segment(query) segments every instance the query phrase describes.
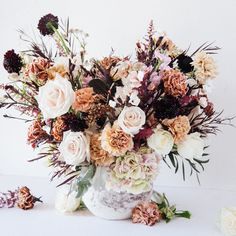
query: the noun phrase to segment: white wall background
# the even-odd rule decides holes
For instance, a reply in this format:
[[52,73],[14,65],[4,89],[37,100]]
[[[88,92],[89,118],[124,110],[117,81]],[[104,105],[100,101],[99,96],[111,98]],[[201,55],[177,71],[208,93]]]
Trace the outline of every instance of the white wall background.
[[[2,60],[4,52],[13,48],[17,49],[22,46],[17,34],[16,29],[22,28],[26,31],[37,31],[36,26],[40,17],[50,12],[63,18],[70,16],[71,24],[89,33],[88,47],[89,53],[95,57],[101,57],[109,54],[112,46],[118,55],[134,54],[135,42],[145,35],[148,24],[152,18],[156,26],[166,31],[176,44],[185,49],[191,44],[192,50],[206,41],[214,43],[223,48],[216,57],[219,67],[219,75],[215,83],[214,93],[210,95],[219,110],[224,109],[226,116],[236,114],[236,75],[235,71],[236,39],[236,0],[230,0],[146,0],[129,0],[101,0],[97,1],[87,0],[70,0],[66,1],[58,0],[9,0],[1,1],[0,12],[0,27],[1,31],[0,44],[1,63],[0,68],[0,80],[4,82],[7,75],[2,66]],[[36,156],[36,151],[32,151],[30,147],[26,145],[26,139],[27,125],[19,121],[15,121],[2,118],[5,111],[0,110],[0,174],[48,176],[48,169],[44,167],[42,163],[27,163],[28,159]],[[202,186],[214,188],[236,189],[236,163],[235,144],[236,130],[228,127],[222,127],[222,133],[215,137],[211,137],[210,144],[211,162],[207,167],[206,172],[201,175]],[[182,181],[181,175],[176,175],[163,165],[157,183],[161,185],[167,185],[180,186],[185,185],[198,186],[196,179],[191,177],[187,182]]]

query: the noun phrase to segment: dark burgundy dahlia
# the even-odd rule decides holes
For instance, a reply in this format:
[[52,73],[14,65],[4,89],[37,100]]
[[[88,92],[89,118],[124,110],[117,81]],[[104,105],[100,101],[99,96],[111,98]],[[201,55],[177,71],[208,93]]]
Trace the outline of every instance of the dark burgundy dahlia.
[[187,73],[192,71],[193,69],[193,67],[191,63],[193,62],[192,58],[184,54],[182,54],[178,56],[178,58],[177,62],[180,69],[183,73]]
[[20,71],[23,65],[23,63],[21,58],[18,53],[17,55],[13,49],[8,51],[7,51],[4,56],[4,58],[3,65],[5,69],[6,69],[8,73],[15,73],[19,74]]
[[166,119],[164,118],[170,119],[175,117],[179,114],[180,110],[180,104],[177,98],[176,98],[172,96],[166,96],[159,100],[157,101],[154,106],[155,113],[154,113],[156,118],[159,119]]
[[53,27],[57,29],[58,29],[58,17],[51,14],[48,14],[44,16],[39,20],[38,27],[38,28],[40,32],[43,36],[50,35],[52,35],[54,32]]

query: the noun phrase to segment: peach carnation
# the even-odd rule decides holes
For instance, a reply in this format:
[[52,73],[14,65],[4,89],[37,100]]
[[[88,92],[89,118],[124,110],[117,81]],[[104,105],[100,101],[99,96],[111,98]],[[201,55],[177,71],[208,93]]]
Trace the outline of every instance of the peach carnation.
[[173,119],[165,119],[162,123],[168,127],[170,132],[172,133],[174,137],[175,143],[177,143],[183,140],[187,135],[191,128],[188,117],[186,116],[179,116]]
[[152,226],[161,220],[161,213],[158,208],[157,204],[153,202],[145,202],[137,205],[132,211],[132,222],[135,223],[141,223],[147,225]]
[[58,117],[54,123],[53,124],[52,130],[51,133],[55,140],[59,142],[60,141],[62,141],[63,135],[63,133],[66,129],[67,125],[65,123],[64,119],[62,117]]
[[60,74],[63,78],[67,76],[68,72],[68,71],[65,67],[64,65],[56,65],[58,66],[54,66],[50,68],[47,70],[48,78],[49,79],[53,80],[55,78],[56,74]]
[[116,65],[116,62],[117,64],[120,60],[121,62],[121,59],[117,57],[110,56],[108,57],[104,57],[100,62],[100,63],[102,66],[103,67],[107,70],[111,68],[111,67]]
[[101,139],[101,144],[102,148],[110,154],[114,156],[118,156],[123,155],[128,151],[132,150],[132,149],[134,145],[131,135],[130,135],[126,133],[119,127],[115,124],[111,127],[110,123],[109,125],[108,123],[103,130],[102,132]]
[[164,83],[164,86],[165,92],[175,97],[180,97],[184,96],[187,92],[187,89],[186,78],[183,73],[180,72],[180,71],[173,69],[169,69],[171,70],[165,70],[162,75],[162,79]]
[[100,134],[93,134],[90,138],[90,156],[91,160],[96,164],[94,165],[101,166],[110,166],[110,164],[114,162],[114,157],[113,157],[106,151],[102,149],[101,144]]
[[75,100],[73,104],[72,103],[72,107],[77,113],[78,111],[83,112],[87,112],[91,107],[95,101],[95,97],[94,93],[93,88],[89,87],[85,88],[83,88],[76,91],[75,94]]
[[34,59],[33,62],[28,65],[26,70],[25,75],[28,76],[31,74],[35,75],[37,79],[41,80],[42,81],[46,81],[48,79],[48,75],[47,70],[50,66],[50,62],[48,60],[39,57],[39,58]]
[[42,124],[40,120],[35,120],[31,125],[28,130],[28,136],[27,140],[29,144],[31,144],[34,149],[40,142],[41,141],[48,137],[48,135],[46,131],[42,129]]

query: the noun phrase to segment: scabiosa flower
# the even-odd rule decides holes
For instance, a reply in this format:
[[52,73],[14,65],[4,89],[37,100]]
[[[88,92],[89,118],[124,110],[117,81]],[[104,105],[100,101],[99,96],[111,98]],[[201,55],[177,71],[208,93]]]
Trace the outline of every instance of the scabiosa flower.
[[3,65],[5,69],[6,69],[8,73],[15,73],[19,74],[20,71],[23,66],[23,63],[21,58],[18,53],[17,55],[14,50],[14,49],[7,51],[4,56],[4,58]]
[[167,118],[169,119],[173,118],[177,116],[180,110],[180,105],[178,99],[172,96],[166,96],[160,100],[157,101],[154,108],[155,110],[155,117],[159,119],[163,119]]
[[51,14],[48,14],[44,16],[39,20],[38,27],[38,28],[40,32],[43,36],[50,35],[51,35],[55,32],[54,31],[51,26],[51,24],[54,28],[58,29],[58,17]]
[[184,54],[182,54],[178,56],[178,58],[177,62],[180,69],[183,73],[188,73],[192,71],[194,67],[193,68],[192,62],[193,62],[192,58]]

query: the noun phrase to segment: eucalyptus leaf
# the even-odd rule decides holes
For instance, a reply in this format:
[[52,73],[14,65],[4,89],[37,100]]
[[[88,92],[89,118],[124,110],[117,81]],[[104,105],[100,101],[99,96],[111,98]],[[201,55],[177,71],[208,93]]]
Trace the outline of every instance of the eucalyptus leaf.
[[81,176],[78,177],[77,182],[77,198],[81,197],[87,190],[91,184],[91,181],[95,173],[95,167],[92,165],[90,165],[84,173],[81,173]]

